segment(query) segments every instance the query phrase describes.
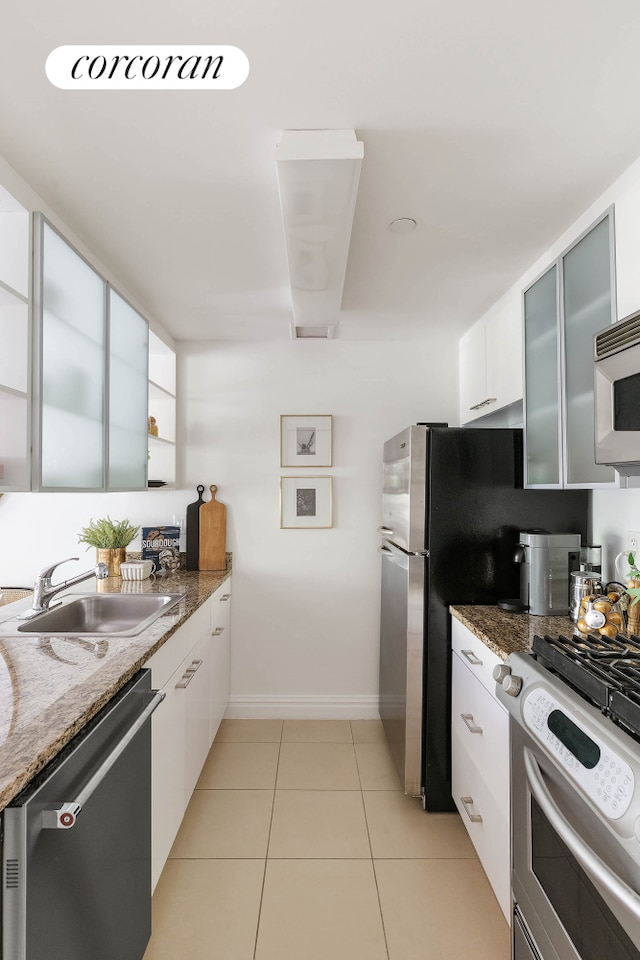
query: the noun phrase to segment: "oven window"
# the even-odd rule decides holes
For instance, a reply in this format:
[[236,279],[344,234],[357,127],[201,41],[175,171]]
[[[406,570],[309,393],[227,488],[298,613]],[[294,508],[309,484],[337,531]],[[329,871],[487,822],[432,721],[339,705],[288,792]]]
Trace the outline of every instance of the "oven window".
[[566,846],[556,835],[533,796],[531,800],[532,848],[532,869],[582,960],[640,960],[640,953],[602,899],[589,879]]
[[613,382],[614,411],[613,423],[615,431],[640,431],[640,374],[635,374]]

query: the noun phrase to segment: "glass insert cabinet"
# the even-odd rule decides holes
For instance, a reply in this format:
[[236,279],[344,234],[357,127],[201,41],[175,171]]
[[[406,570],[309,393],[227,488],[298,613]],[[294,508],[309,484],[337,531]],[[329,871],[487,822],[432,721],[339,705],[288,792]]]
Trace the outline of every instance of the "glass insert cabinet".
[[34,409],[33,488],[43,490],[146,490],[147,430],[148,324],[41,214],[34,215]]
[[529,487],[568,487],[595,488],[618,485],[613,468],[595,464],[594,452],[593,334],[616,320],[615,300],[614,212],[612,206],[523,292],[524,356],[525,485]]

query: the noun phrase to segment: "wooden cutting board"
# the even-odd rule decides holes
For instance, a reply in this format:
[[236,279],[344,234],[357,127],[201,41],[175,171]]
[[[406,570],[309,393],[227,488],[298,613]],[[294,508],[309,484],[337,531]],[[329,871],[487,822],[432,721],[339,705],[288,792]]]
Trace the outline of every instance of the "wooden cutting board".
[[200,536],[199,559],[199,570],[221,571],[226,569],[226,506],[215,499],[217,489],[217,485],[210,485],[211,501],[202,503],[199,510],[199,530]]

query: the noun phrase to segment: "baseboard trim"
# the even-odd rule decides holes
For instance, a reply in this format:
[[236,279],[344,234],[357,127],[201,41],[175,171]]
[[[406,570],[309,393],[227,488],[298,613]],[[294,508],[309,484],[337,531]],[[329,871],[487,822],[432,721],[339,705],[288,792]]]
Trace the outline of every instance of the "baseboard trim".
[[230,719],[379,719],[378,698],[373,696],[246,696],[231,696],[224,718]]

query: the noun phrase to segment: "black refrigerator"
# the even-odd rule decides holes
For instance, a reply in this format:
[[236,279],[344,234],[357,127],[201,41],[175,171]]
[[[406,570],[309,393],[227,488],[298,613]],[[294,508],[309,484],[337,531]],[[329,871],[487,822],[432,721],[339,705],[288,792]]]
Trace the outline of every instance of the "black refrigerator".
[[452,428],[419,424],[408,428],[384,444],[382,545],[379,709],[388,742],[406,793],[422,798],[426,811],[455,811],[451,793],[450,692],[451,681],[450,604],[490,604],[519,596],[519,569],[513,558],[520,530],[542,529],[552,533],[580,533],[583,543],[589,543],[589,491],[523,489],[523,438],[521,429]]

